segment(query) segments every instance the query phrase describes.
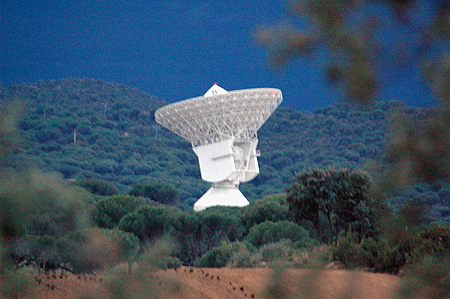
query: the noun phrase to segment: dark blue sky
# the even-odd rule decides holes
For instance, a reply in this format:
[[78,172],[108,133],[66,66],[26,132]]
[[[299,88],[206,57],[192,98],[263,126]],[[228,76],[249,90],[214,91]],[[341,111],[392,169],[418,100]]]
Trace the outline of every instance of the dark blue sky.
[[[223,1],[141,0],[85,0],[63,1],[29,0],[1,0],[0,31],[0,84],[6,84],[73,77],[94,78],[121,83],[134,87],[171,102],[201,95],[215,82],[227,90],[260,87],[274,87],[283,90],[284,105],[308,111],[335,103],[340,99],[340,94],[324,82],[322,54],[311,60],[302,59],[292,63],[282,71],[270,70],[265,49],[256,42],[253,35],[260,26],[296,23],[286,12],[287,1],[264,0],[260,1],[236,0]],[[430,102],[431,97],[418,72],[404,67],[383,77],[384,88],[380,95],[379,100],[400,100],[415,106]]]

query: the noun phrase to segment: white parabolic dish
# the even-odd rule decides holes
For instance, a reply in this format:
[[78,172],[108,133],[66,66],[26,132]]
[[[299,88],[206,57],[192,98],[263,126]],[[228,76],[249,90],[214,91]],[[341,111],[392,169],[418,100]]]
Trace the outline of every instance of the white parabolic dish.
[[282,101],[282,94],[279,89],[269,88],[263,88],[239,90],[228,92],[215,84],[202,96],[178,102],[162,107],[155,112],[155,118],[158,123],[191,142],[194,151],[198,156],[203,180],[213,183],[212,188],[194,204],[194,209],[198,211],[214,205],[237,206],[243,206],[249,204],[238,188],[239,182],[246,182],[254,178],[259,172],[257,158],[259,154],[256,150],[257,141],[257,131],[270,116]]

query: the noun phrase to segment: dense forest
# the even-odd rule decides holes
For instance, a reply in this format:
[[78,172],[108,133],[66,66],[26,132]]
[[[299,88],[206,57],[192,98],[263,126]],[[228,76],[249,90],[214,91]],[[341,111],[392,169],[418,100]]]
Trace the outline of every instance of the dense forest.
[[[0,101],[3,105],[14,100],[23,105],[23,112],[20,124],[21,142],[11,166],[33,166],[46,171],[61,173],[65,179],[74,180],[96,178],[111,182],[124,194],[133,186],[145,182],[164,182],[174,186],[180,193],[180,208],[187,209],[208,189],[208,184],[201,180],[197,159],[189,143],[158,125],[154,119],[154,111],[167,103],[138,90],[123,85],[91,79],[67,79],[16,84],[0,88]],[[260,173],[252,182],[240,185],[241,190],[251,202],[268,195],[282,192],[295,181],[295,173],[308,169],[329,167],[367,170],[375,180],[379,179],[388,159],[386,147],[389,137],[391,116],[393,112],[400,111],[414,116],[417,121],[421,121],[429,110],[405,107],[402,103],[393,101],[361,107],[341,103],[309,113],[282,107],[275,112],[258,133],[260,152]],[[444,222],[450,222],[450,185],[443,183],[418,183],[416,187],[406,192],[390,195],[391,205],[396,209],[409,198],[421,198],[430,205],[430,216]]]

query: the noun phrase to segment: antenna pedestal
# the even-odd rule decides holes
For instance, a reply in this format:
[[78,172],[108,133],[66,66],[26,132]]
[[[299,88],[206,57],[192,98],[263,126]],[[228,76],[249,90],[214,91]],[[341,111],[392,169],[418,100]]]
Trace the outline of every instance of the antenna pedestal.
[[194,211],[200,211],[212,206],[236,206],[241,207],[250,204],[238,188],[239,183],[249,182],[258,175],[259,169],[257,158],[260,154],[256,149],[258,143],[257,131],[270,116],[282,101],[282,94],[279,89],[267,88],[246,89],[229,92],[215,84],[202,96],[193,98],[168,105],[158,109],[155,113],[155,119],[158,123],[191,142],[194,151],[198,157],[202,179],[213,184],[211,188],[194,204]]
[[249,203],[248,201],[238,188],[239,184],[236,184],[229,181],[225,181],[223,182],[215,183],[194,205],[194,210],[198,212],[203,210],[209,207],[216,206],[233,206],[242,207],[248,205]]

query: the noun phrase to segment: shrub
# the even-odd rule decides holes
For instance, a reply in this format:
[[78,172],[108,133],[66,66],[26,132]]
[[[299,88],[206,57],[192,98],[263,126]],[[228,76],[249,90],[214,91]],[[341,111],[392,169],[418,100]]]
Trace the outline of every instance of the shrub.
[[296,242],[306,238],[309,238],[309,234],[307,230],[291,221],[280,221],[278,222],[266,221],[251,228],[248,234],[245,239],[252,244],[257,247],[259,247],[264,244],[277,242],[284,239]]
[[180,259],[170,256],[164,256],[161,258],[157,260],[159,261],[156,261],[156,268],[161,269],[168,269],[181,267],[182,264],[181,263]]
[[269,243],[264,245],[259,249],[259,253],[261,257],[263,262],[272,263],[277,261],[286,260],[294,254],[294,251],[292,247],[292,242],[285,240],[274,243]]
[[337,245],[332,250],[332,256],[333,260],[342,262],[343,265],[347,268],[366,268],[378,272],[397,274],[406,261],[404,252],[400,250],[399,246],[394,246],[383,240],[378,241],[371,238],[363,239],[361,243],[356,242],[357,235],[349,231],[344,237],[339,238]]
[[294,242],[293,241],[292,247],[296,249],[305,248],[307,247],[319,245],[320,243],[318,240],[310,238],[311,237],[305,237],[298,241]]
[[232,255],[227,263],[227,266],[233,268],[241,268],[254,267],[260,264],[261,262],[261,257],[259,253],[254,250],[252,250],[247,247],[242,247],[232,254]]
[[355,241],[355,237],[353,233],[348,232],[345,236],[339,239],[336,246],[333,251],[333,258],[334,260],[342,262],[346,268],[355,268],[362,267],[366,266],[367,262],[367,258],[366,253],[360,244]]
[[423,228],[410,228],[407,232],[412,231],[403,237],[406,231],[401,231],[397,225],[396,229],[397,237],[382,238],[378,239],[366,238],[362,239],[361,242],[356,242],[356,235],[350,232],[339,239],[337,245],[332,249],[333,259],[341,262],[348,268],[355,268],[359,267],[366,268],[376,272],[382,272],[396,274],[404,267],[414,267],[421,264],[425,256],[435,257],[448,256],[450,253],[450,227],[437,224],[433,224]]
[[439,254],[450,253],[450,226],[443,225],[434,223],[430,225],[424,233],[420,236],[425,240],[429,241],[430,245],[430,250],[435,253]]
[[425,255],[438,256],[450,255],[450,227],[435,223],[428,226],[421,232],[408,238],[407,242],[401,242],[401,249],[405,252],[407,264],[411,264],[420,263]]
[[199,267],[212,267],[214,268],[225,267],[232,257],[235,252],[248,250],[249,251],[256,251],[254,247],[250,244],[243,242],[236,241],[231,243],[227,242],[219,246],[212,249],[204,254],[194,262],[194,266]]
[[399,246],[390,244],[384,240],[377,240],[370,238],[366,238],[368,239],[363,239],[362,248],[365,253],[366,262],[365,266],[372,271],[379,272],[394,274],[398,274],[400,270],[404,265],[406,261],[405,254],[401,250]]
[[139,249],[139,240],[132,234],[115,229],[115,230],[93,228],[78,230],[71,232],[57,240],[56,244],[58,252],[62,262],[68,265],[76,273],[89,273],[107,266],[113,266],[121,262],[128,261],[130,264],[136,256]]

